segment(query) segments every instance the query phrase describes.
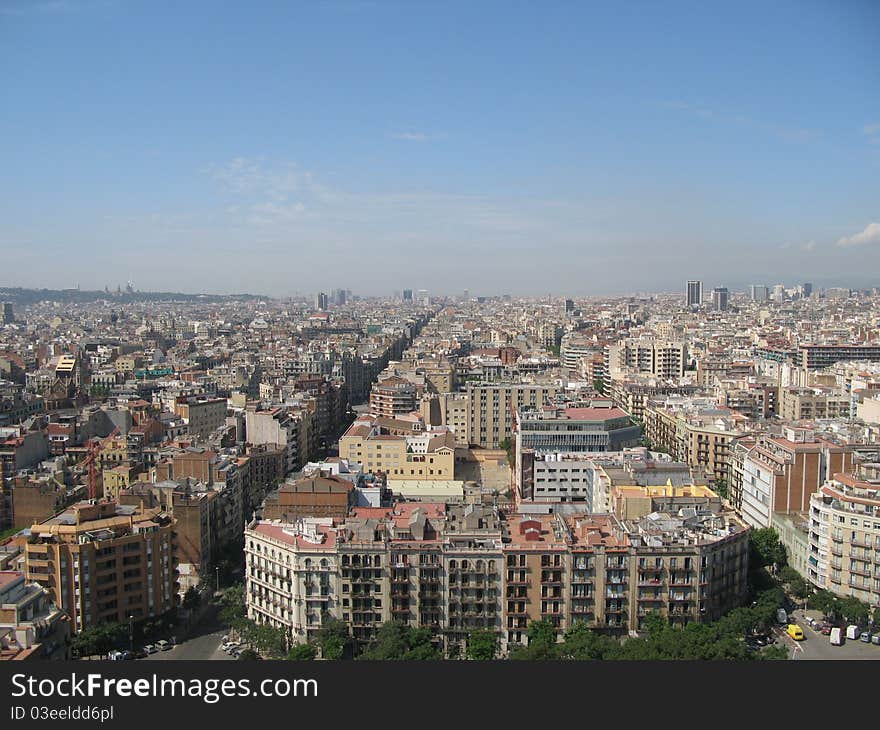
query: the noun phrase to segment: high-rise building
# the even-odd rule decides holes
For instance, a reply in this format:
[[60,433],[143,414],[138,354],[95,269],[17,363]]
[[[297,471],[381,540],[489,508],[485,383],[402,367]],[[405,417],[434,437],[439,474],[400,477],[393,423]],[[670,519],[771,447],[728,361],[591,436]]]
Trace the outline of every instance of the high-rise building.
[[566,313],[570,313],[574,311],[574,301],[571,299],[566,299],[565,302],[565,309]]
[[347,294],[345,289],[334,289],[331,294],[331,303],[338,306],[344,306],[347,302]]
[[14,322],[13,306],[11,302],[3,302],[3,324],[9,324]]
[[759,302],[763,302],[769,300],[769,287],[766,285],[756,285],[752,284],[750,288],[750,297],[752,301]]
[[127,622],[131,616],[138,620],[163,614],[175,607],[178,593],[178,571],[174,520],[161,509],[121,505],[113,501],[79,502],[48,520],[32,526],[25,554],[28,580],[35,581],[48,590],[54,603],[70,617],[72,630],[77,632],[103,622]]
[[686,290],[687,306],[698,306],[702,304],[703,296],[703,286],[702,281],[694,280],[688,280]]
[[402,297],[404,302],[413,302],[413,293],[411,289],[404,289],[403,292],[403,297]]
[[423,289],[419,289],[417,293],[417,302],[419,305],[426,306],[430,305],[430,299],[429,292]]
[[713,289],[713,309],[717,311],[727,311],[729,304],[729,290],[725,287],[717,287]]
[[804,298],[810,297],[813,291],[813,286],[811,282],[807,282],[802,284],[802,294]]
[[320,311],[326,310],[328,306],[328,298],[326,294],[322,292],[315,295],[315,308]]

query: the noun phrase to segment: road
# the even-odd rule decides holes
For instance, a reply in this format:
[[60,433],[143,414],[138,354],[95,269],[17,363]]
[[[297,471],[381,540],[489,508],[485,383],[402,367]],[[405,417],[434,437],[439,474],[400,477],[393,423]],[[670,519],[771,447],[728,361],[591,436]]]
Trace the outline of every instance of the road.
[[189,638],[167,651],[161,651],[147,656],[143,661],[182,660],[230,660],[234,659],[220,649],[222,638],[228,631],[217,621],[217,611],[216,606],[212,606],[191,633]]
[[864,643],[858,640],[846,640],[842,646],[834,646],[830,644],[829,638],[814,630],[807,624],[806,617],[821,618],[817,611],[807,611],[805,616],[802,610],[792,612],[795,621],[804,631],[805,639],[799,642],[795,641],[788,636],[783,629],[779,630],[785,645],[791,649],[791,659],[799,660],[880,660],[880,646]]

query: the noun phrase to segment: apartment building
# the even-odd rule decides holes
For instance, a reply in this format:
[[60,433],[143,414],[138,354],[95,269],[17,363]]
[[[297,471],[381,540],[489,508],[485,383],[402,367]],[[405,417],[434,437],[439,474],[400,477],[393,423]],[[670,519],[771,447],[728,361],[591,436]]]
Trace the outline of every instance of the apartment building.
[[[415,626],[431,627],[447,647],[466,644],[468,633],[478,627],[497,631],[503,647],[527,641],[528,621],[548,619],[561,633],[579,621],[620,636],[639,629],[648,613],[662,614],[678,625],[717,618],[745,598],[749,529],[732,515],[720,511],[710,494],[655,495],[661,504],[677,512],[656,512],[623,521],[612,515],[568,514],[505,514],[490,506],[400,503],[390,508],[354,508],[343,522],[325,518],[306,518],[294,524],[255,520],[246,528],[248,616],[287,630],[292,642],[312,639],[326,613],[347,623],[359,644],[368,643],[382,623],[393,618]],[[691,506],[679,511],[677,498]]]
[[364,471],[385,474],[389,479],[434,480],[454,480],[455,436],[453,432],[442,427],[421,432],[414,432],[410,435],[394,435],[376,418],[368,416],[357,419],[346,431],[340,439],[339,445],[340,457],[363,464]]
[[868,344],[864,345],[801,345],[798,349],[799,360],[803,368],[811,370],[823,369],[841,361],[856,361],[873,362],[880,361],[880,344]]
[[263,505],[263,518],[267,520],[275,520],[287,523],[294,523],[298,520],[310,517],[343,519],[348,515],[349,509],[357,504],[355,485],[352,481],[336,475],[319,472],[300,479],[291,479],[282,484],[278,489],[267,496]]
[[227,400],[220,398],[213,398],[206,396],[184,396],[176,399],[174,409],[174,413],[184,419],[187,424],[189,434],[202,440],[206,440],[215,431],[225,425],[227,409]]
[[49,592],[41,585],[28,581],[24,572],[2,570],[0,574],[0,660],[8,659],[21,660],[29,659],[52,660],[69,660],[69,643],[70,623],[67,617],[52,601]]
[[53,602],[71,618],[73,631],[77,632],[101,622],[127,622],[130,616],[139,619],[161,615],[175,606],[178,589],[177,546],[172,518],[161,509],[119,504],[111,501],[79,502],[48,520],[32,526],[25,554],[27,579],[38,583],[50,592]]
[[469,403],[467,395],[463,393],[441,393],[425,395],[421,398],[419,410],[426,424],[446,426],[454,432],[456,446],[466,448],[469,444],[469,431],[468,427]]
[[277,407],[261,410],[254,404],[249,404],[245,412],[245,425],[247,442],[252,445],[257,446],[279,447],[285,450],[284,473],[288,474],[307,461],[306,455],[300,455],[300,420],[285,408]]
[[811,498],[809,511],[810,527],[809,537],[810,551],[807,577],[816,587],[830,591],[840,596],[853,596],[875,607],[880,605],[880,515],[880,482],[876,472],[869,478],[840,473],[821,486]]
[[401,377],[393,376],[379,381],[372,386],[369,400],[371,413],[377,416],[389,418],[397,418],[411,413],[417,409],[418,395],[418,390],[415,384]]
[[623,377],[627,374],[642,373],[665,378],[679,378],[683,376],[688,363],[687,344],[682,341],[669,341],[645,337],[643,338],[628,338],[606,347],[606,371],[611,380]]
[[851,396],[843,392],[825,388],[788,387],[780,389],[779,415],[783,420],[790,421],[847,418],[854,414],[855,404]]
[[781,437],[761,436],[743,458],[741,492],[739,507],[744,520],[756,528],[771,527],[774,513],[807,512],[812,494],[827,480],[837,473],[849,471],[853,465],[853,448],[815,437],[814,431],[785,426]]
[[549,402],[561,392],[562,388],[558,384],[479,382],[467,382],[468,409],[468,440],[470,444],[484,448],[498,448],[502,440],[512,437],[515,423],[515,412],[525,407],[538,408]]
[[665,451],[678,460],[686,463],[693,468],[699,468],[713,475],[718,480],[726,480],[729,474],[730,452],[732,441],[743,436],[750,420],[738,412],[717,406],[711,400],[696,398],[682,398],[671,396],[649,401],[644,410],[644,425],[646,437],[652,448]]

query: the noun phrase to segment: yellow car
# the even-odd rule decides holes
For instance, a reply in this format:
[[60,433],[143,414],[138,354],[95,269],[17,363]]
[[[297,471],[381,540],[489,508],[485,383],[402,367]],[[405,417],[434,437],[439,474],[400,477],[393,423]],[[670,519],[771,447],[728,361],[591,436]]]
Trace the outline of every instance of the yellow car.
[[794,639],[799,641],[804,639],[804,633],[802,629],[799,625],[795,624],[789,624],[787,628],[787,632],[790,637]]

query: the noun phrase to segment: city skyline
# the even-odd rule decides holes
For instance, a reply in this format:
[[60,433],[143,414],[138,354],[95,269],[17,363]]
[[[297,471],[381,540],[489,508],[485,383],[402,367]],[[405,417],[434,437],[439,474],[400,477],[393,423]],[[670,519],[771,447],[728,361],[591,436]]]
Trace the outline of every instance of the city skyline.
[[[550,291],[599,296],[649,290],[678,291],[687,277],[742,290],[752,283],[812,281],[817,286],[872,286],[869,271],[880,269],[880,104],[875,93],[880,77],[874,57],[880,10],[871,3],[749,3],[718,10],[684,3],[661,7],[637,4],[613,10],[593,5],[547,8],[447,5],[414,9],[403,4],[339,2],[297,9],[274,3],[247,10],[192,3],[168,16],[151,3],[69,2],[0,2],[1,78],[8,95],[0,147],[11,173],[0,184],[0,249],[6,254],[2,285],[101,288],[131,279],[146,291],[254,292],[275,298],[301,291],[333,262],[333,283],[371,296],[410,286],[450,292],[488,287],[516,295],[543,295]],[[424,273],[422,284],[401,281],[403,268]]]

